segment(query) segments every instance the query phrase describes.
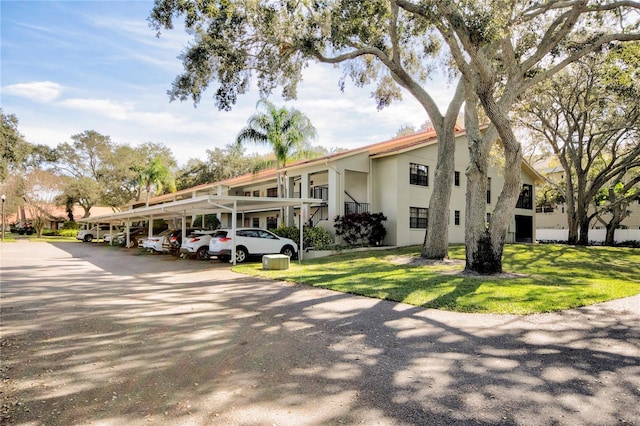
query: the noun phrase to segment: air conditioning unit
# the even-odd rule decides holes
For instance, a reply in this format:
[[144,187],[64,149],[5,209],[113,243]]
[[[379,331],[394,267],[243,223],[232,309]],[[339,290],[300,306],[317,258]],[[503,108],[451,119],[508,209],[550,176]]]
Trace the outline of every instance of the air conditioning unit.
[[263,255],[262,260],[263,269],[268,270],[284,270],[289,269],[290,260],[289,256],[282,254],[275,254],[271,255]]

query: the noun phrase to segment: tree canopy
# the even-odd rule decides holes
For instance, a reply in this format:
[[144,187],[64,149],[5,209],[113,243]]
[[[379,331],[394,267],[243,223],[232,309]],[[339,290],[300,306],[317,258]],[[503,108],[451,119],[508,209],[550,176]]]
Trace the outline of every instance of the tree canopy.
[[148,197],[152,193],[159,194],[175,190],[174,175],[176,162],[172,151],[164,145],[150,142],[134,147],[124,144],[115,144],[110,137],[93,130],[88,130],[71,136],[72,143],[64,142],[58,145],[55,150],[58,167],[61,173],[66,176],[65,190],[62,199],[73,200],[85,209],[85,217],[89,215],[90,208],[95,205],[103,205],[117,208],[133,200],[139,201],[143,193]]
[[604,210],[609,210],[615,219],[621,219],[626,207],[618,211],[620,205],[628,204],[627,198],[633,195],[633,187],[637,184],[636,175],[640,169],[640,107],[637,101],[640,87],[634,77],[639,71],[640,60],[637,56],[625,54],[629,51],[638,53],[638,43],[630,43],[624,46],[615,46],[610,50],[585,57],[567,67],[552,80],[545,81],[534,88],[522,106],[525,112],[520,122],[530,130],[533,137],[547,144],[563,169],[564,180],[559,185],[566,203],[569,228],[569,242],[587,245],[590,222]]
[[[250,89],[253,76],[261,94],[266,96],[279,86],[285,99],[295,97],[302,70],[310,60],[343,65],[342,85],[348,76],[357,85],[376,84],[374,96],[380,108],[401,97],[399,87],[403,87],[423,105],[438,134],[439,150],[433,193],[430,200],[429,225],[425,239],[424,255],[442,255],[442,251],[429,253],[428,247],[446,247],[446,222],[453,175],[453,130],[459,109],[466,99],[466,124],[471,160],[467,175],[466,241],[467,269],[487,273],[500,271],[503,246],[521,188],[520,170],[523,150],[514,133],[510,113],[514,102],[534,85],[553,76],[569,64],[607,44],[639,39],[637,12],[640,6],[638,2],[581,0],[572,2],[513,0],[505,2],[456,0],[446,1],[375,0],[363,2],[345,0],[262,2],[229,1],[216,2],[157,0],[149,20],[157,31],[173,28],[173,19],[183,15],[187,31],[194,36],[192,42],[181,57],[186,72],[177,77],[170,92],[171,98],[198,102],[211,83],[216,84],[214,98],[219,109],[230,109],[240,95]],[[485,216],[486,204],[484,198],[490,150],[499,135],[505,154],[503,174],[506,181],[487,227]],[[426,83],[440,66],[446,67],[445,73],[461,75],[454,97],[445,114],[440,113]],[[485,112],[492,124],[481,134],[480,109]],[[435,234],[439,241],[427,242]]]
[[0,163],[0,182],[4,182],[8,177],[10,172],[14,171],[26,162],[33,148],[24,138],[24,137],[18,130],[18,118],[13,114],[6,114],[0,109],[1,128],[0,139],[0,150],[1,154]]
[[257,112],[249,117],[247,126],[240,131],[236,138],[237,144],[242,145],[248,143],[252,143],[269,147],[275,156],[275,168],[285,167],[288,160],[308,157],[312,155],[306,148],[311,140],[316,138],[316,130],[308,118],[300,111],[294,108],[277,107],[266,99],[260,99],[257,104]]

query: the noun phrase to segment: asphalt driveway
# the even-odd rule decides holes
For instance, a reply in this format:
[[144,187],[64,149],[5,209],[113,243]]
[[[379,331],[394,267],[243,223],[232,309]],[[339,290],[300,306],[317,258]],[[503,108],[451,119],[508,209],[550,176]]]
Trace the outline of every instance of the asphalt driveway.
[[587,425],[640,424],[640,297],[560,313],[528,316],[505,316],[450,313],[239,275],[217,261],[202,262],[92,244],[19,242],[1,244],[1,423],[28,425],[331,425],[545,424]]

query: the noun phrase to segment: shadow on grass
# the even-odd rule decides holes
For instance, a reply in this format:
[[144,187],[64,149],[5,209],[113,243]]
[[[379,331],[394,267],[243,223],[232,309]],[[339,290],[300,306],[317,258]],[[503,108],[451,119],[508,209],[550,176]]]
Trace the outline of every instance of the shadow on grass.
[[451,310],[460,305],[459,301],[460,299],[475,293],[482,284],[481,280],[465,280],[455,285],[454,286],[453,290],[441,295],[422,305],[423,307],[430,308]]

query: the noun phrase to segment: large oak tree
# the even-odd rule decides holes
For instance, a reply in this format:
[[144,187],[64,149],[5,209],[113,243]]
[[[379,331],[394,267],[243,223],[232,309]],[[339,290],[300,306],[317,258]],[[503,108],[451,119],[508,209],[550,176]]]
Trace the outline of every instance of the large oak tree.
[[[459,109],[466,99],[465,120],[471,160],[467,171],[466,248],[466,270],[484,273],[501,272],[503,246],[521,188],[522,148],[514,133],[510,116],[512,106],[530,87],[553,76],[569,64],[608,43],[638,39],[638,18],[630,12],[640,9],[638,2],[577,0],[568,2],[517,0],[442,0],[438,1],[380,0],[357,2],[348,0],[259,2],[241,1],[157,0],[149,20],[156,29],[172,28],[175,16],[185,16],[185,28],[194,35],[192,43],[182,56],[185,72],[177,77],[170,92],[172,99],[200,101],[201,95],[212,82],[217,84],[215,97],[218,108],[229,109],[240,95],[248,90],[254,75],[262,95],[281,85],[284,97],[294,97],[303,67],[311,60],[344,65],[345,73],[358,84],[376,83],[376,99],[381,107],[400,97],[399,85],[403,87],[423,105],[438,135],[439,149],[433,193],[430,202],[430,214],[423,255],[434,258],[446,255],[448,210],[453,174],[453,132]],[[486,180],[491,149],[499,135],[503,147],[505,184],[498,199],[490,224],[486,225]],[[444,115],[429,94],[428,81],[438,63],[434,58],[438,58],[462,75],[456,86],[454,97]],[[485,112],[492,124],[481,134],[480,109]]]
[[448,60],[441,52],[442,44],[436,33],[421,20],[412,19],[412,14],[402,14],[386,0],[367,1],[287,2],[232,1],[228,2],[178,0],[157,0],[149,20],[156,30],[173,28],[174,17],[184,15],[186,29],[194,34],[193,42],[181,56],[186,71],[175,79],[170,93],[171,99],[192,100],[197,104],[210,84],[216,83],[215,102],[219,109],[228,110],[235,104],[238,96],[249,90],[253,77],[263,97],[269,94],[278,86],[282,87],[284,98],[294,98],[302,70],[308,62],[314,60],[331,64],[343,64],[343,79],[339,82],[343,87],[347,77],[357,85],[376,84],[375,96],[379,109],[402,97],[398,85],[403,87],[422,104],[438,136],[438,157],[429,209],[429,221],[423,251],[424,257],[443,258],[448,255],[448,209],[454,173],[454,131],[457,117],[464,99],[463,84],[457,83],[453,100],[446,111],[442,112],[427,89],[427,81]]
[[559,183],[566,206],[569,235],[569,243],[586,245],[589,241],[588,232],[592,219],[602,216],[603,211],[611,214],[612,220],[606,224],[608,242],[613,244],[613,231],[625,217],[628,205],[636,199],[635,187],[640,179],[640,107],[637,100],[640,95],[640,43],[628,43],[612,50],[588,56],[574,63],[558,74],[554,80],[546,81],[534,88],[522,103],[523,110],[522,125],[530,130],[534,138],[542,141],[549,146],[563,170],[563,179]]

